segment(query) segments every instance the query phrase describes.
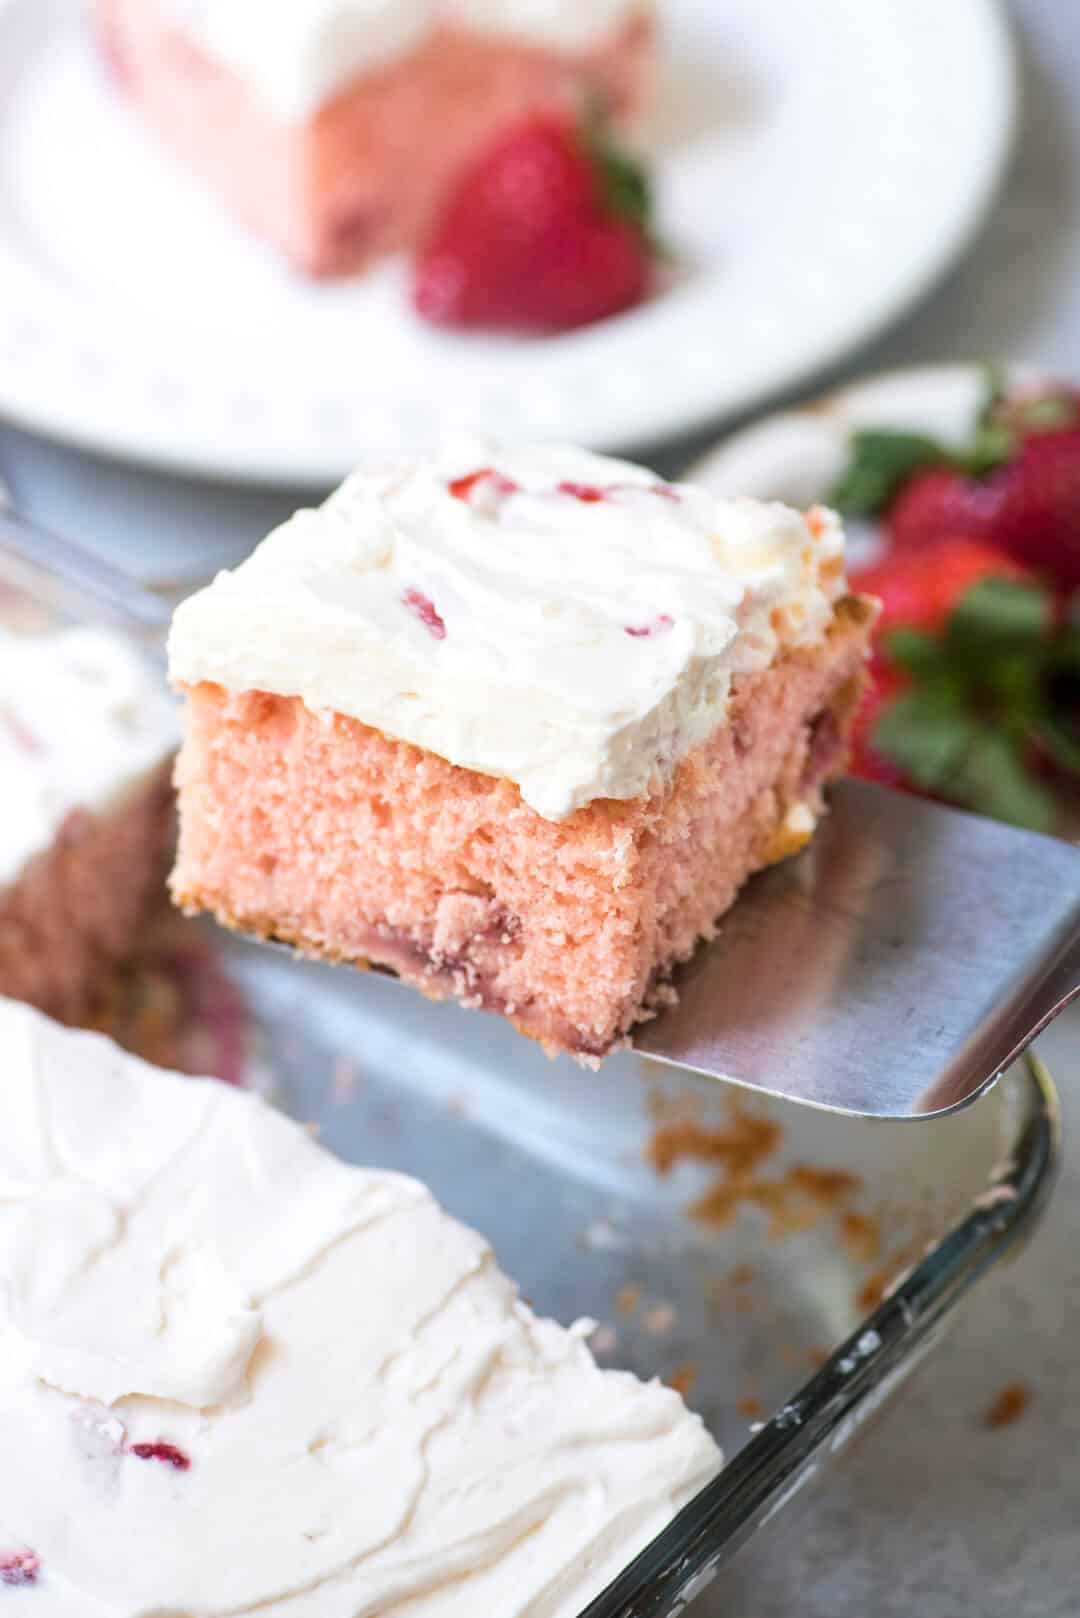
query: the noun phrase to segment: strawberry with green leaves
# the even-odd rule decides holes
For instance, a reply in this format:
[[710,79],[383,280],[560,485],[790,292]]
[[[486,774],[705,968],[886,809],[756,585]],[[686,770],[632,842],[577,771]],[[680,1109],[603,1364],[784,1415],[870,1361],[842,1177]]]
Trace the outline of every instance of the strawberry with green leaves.
[[1046,773],[1080,776],[1080,731],[1063,693],[1065,684],[1080,679],[1080,631],[1059,625],[1054,595],[1032,573],[975,540],[944,541],[935,552],[896,553],[858,576],[858,589],[880,596],[883,606],[875,670],[878,684],[855,729],[855,771],[894,785],[904,785],[1011,823],[1051,832],[1059,821],[1060,799]]
[[963,537],[947,537],[933,550],[894,551],[877,563],[859,571],[856,581],[860,592],[877,597],[882,605],[877,627],[879,641],[895,630],[912,629],[937,634],[972,587],[990,578],[1032,583],[1031,573],[989,545]]
[[657,251],[649,234],[649,187],[642,169],[613,147],[598,116],[579,124],[556,114],[539,114],[501,135],[462,175],[442,220],[415,267],[413,305],[424,318],[441,326],[539,334],[564,331],[609,317],[641,302],[649,293]]
[[853,434],[851,463],[831,493],[831,501],[843,514],[881,519],[891,545],[898,551],[933,551],[942,543],[961,537],[990,544],[1042,575],[1059,593],[1067,595],[1080,588],[1080,394],[1059,382],[1005,389],[992,378],[970,442],[958,451],[922,435],[874,428]]
[[829,497],[845,514],[879,518],[888,545],[883,559],[853,575],[854,586],[882,601],[874,665],[878,685],[856,722],[853,766],[857,774],[913,789],[1034,829],[1053,830],[1061,821],[1062,804],[1080,788],[1080,543],[1080,394],[1061,383],[1005,389],[993,384],[968,445],[960,452],[917,434],[876,429],[854,434],[849,467]]

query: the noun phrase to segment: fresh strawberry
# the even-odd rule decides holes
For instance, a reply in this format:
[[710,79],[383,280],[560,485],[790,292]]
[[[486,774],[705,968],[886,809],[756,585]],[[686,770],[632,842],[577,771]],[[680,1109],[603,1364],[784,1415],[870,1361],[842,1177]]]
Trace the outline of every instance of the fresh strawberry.
[[991,485],[972,479],[943,465],[918,472],[903,485],[885,513],[884,522],[890,542],[897,551],[912,552],[932,550],[943,543],[959,537],[990,542],[997,505],[997,496]]
[[1053,380],[1006,387],[993,367],[986,374],[984,396],[966,443],[945,443],[923,433],[877,426],[857,429],[851,434],[849,460],[829,493],[828,503],[846,515],[887,518],[896,543],[934,543],[939,536],[988,537],[988,511],[995,507],[996,490],[987,491],[987,479],[1014,459],[1028,439],[1080,429],[1080,390]]
[[959,538],[941,541],[933,551],[895,552],[854,576],[859,592],[878,597],[883,604],[878,624],[879,639],[900,626],[928,632],[938,631],[971,586],[984,579],[997,578],[1021,581],[1031,578],[1030,573],[997,549],[975,540]]
[[1057,799],[1046,779],[1045,758],[1062,774],[1080,774],[1080,758],[1072,755],[1057,690],[1069,648],[1050,593],[1030,572],[990,547],[968,540],[953,540],[932,553],[896,554],[858,576],[859,587],[883,599],[882,634],[874,656],[878,688],[856,722],[854,770],[860,774],[917,790],[1019,824],[1047,831],[1057,823]]
[[1012,462],[996,474],[991,484],[998,505],[992,531],[996,542],[1013,557],[1052,580],[1060,591],[1067,595],[1080,588],[1080,429],[1041,432],[1026,438]]
[[878,721],[910,683],[904,675],[884,664],[876,664],[873,682],[856,715],[852,731],[850,773],[864,779],[895,787],[909,785],[902,770],[875,749],[873,734]]
[[1062,825],[1062,807],[1080,782],[1080,623],[1067,598],[1080,610],[1080,393],[1059,382],[1005,390],[992,374],[969,444],[957,447],[906,430],[866,429],[852,434],[850,459],[829,500],[850,515],[881,520],[890,544],[884,560],[853,575],[859,589],[880,598],[883,606],[874,658],[879,687],[855,722],[854,772],[915,790],[1015,823],[1048,832]]
[[648,293],[654,257],[647,233],[648,193],[643,175],[604,142],[594,128],[581,128],[555,115],[538,115],[501,136],[462,176],[442,220],[417,265],[413,289],[414,307],[429,321],[449,327],[502,329],[540,333],[566,330],[600,320],[639,303]]

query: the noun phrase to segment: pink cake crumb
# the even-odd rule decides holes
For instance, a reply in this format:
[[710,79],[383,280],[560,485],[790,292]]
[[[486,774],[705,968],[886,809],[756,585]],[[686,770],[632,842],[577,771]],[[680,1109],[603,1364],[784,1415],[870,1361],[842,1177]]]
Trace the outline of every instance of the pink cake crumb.
[[24,1001],[66,1023],[86,1022],[111,970],[130,959],[145,920],[160,896],[172,841],[173,815],[169,762],[164,764],[103,813],[77,808],[67,816],[51,846],[35,857],[15,882],[0,888],[0,994]]
[[515,39],[444,24],[406,56],[363,73],[306,121],[295,126],[277,120],[239,75],[207,55],[161,5],[144,0],[91,0],[98,32],[116,84],[133,100],[169,146],[250,226],[277,245],[299,270],[315,276],[349,274],[386,252],[413,247],[426,237],[455,177],[498,131],[536,109],[580,109],[586,99],[599,98],[622,120],[636,115],[647,97],[654,52],[652,25],[638,16],[598,49],[574,54],[537,47]]
[[430,995],[501,1013],[551,1050],[566,1049],[588,1062],[602,1057],[626,1037],[673,966],[710,935],[748,876],[806,841],[805,815],[788,825],[792,809],[819,810],[823,783],[843,769],[849,727],[860,696],[872,608],[855,597],[841,601],[825,641],[789,652],[767,671],[737,680],[727,723],[680,762],[672,780],[631,801],[597,800],[559,823],[536,814],[510,782],[463,769],[342,715],[316,717],[298,700],[254,691],[231,694],[207,682],[187,691],[186,738],[177,767],[182,835],[171,888],[182,908],[214,912],[227,925],[331,960],[388,966]]

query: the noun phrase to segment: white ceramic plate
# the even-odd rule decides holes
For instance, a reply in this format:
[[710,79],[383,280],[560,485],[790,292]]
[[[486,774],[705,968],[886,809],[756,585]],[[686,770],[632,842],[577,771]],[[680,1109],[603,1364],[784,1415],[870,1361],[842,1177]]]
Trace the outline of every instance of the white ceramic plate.
[[107,84],[85,32],[79,0],[0,0],[0,414],[59,437],[161,466],[265,482],[329,484],[360,456],[427,445],[449,423],[512,437],[553,437],[605,448],[654,442],[755,402],[837,357],[904,309],[957,254],[980,217],[1000,173],[1013,121],[1013,74],[1007,28],[993,0],[666,0],[668,76],[657,131],[663,232],[687,264],[676,286],[640,310],[577,334],[535,342],[454,337],[429,331],[410,316],[400,262],[349,283],[313,287],[292,276],[159,151]]
[[[863,428],[888,428],[922,434],[959,449],[970,441],[986,389],[986,372],[974,363],[910,367],[876,374],[789,409],[769,415],[725,440],[686,470],[685,477],[724,497],[781,500],[801,508],[827,499],[829,491],[849,461],[851,434]],[[848,523],[848,553],[853,566],[862,566],[881,552],[881,541],[874,523]],[[1036,380],[1034,371],[1013,365],[1006,374],[1013,383]]]

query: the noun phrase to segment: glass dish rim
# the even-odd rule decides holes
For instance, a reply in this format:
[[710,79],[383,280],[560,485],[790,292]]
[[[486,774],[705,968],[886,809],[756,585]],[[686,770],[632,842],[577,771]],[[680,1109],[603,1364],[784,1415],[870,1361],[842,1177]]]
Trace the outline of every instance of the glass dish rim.
[[1033,1232],[1050,1198],[1060,1165],[1061,1115],[1057,1090],[1048,1068],[1030,1051],[999,1082],[1023,1084],[1021,1117],[1014,1142],[970,1212],[929,1250],[793,1397],[776,1413],[646,1548],[579,1614],[577,1618],[676,1618],[756,1529],[783,1508],[829,1453],[837,1452],[932,1347],[957,1306],[979,1279]]

